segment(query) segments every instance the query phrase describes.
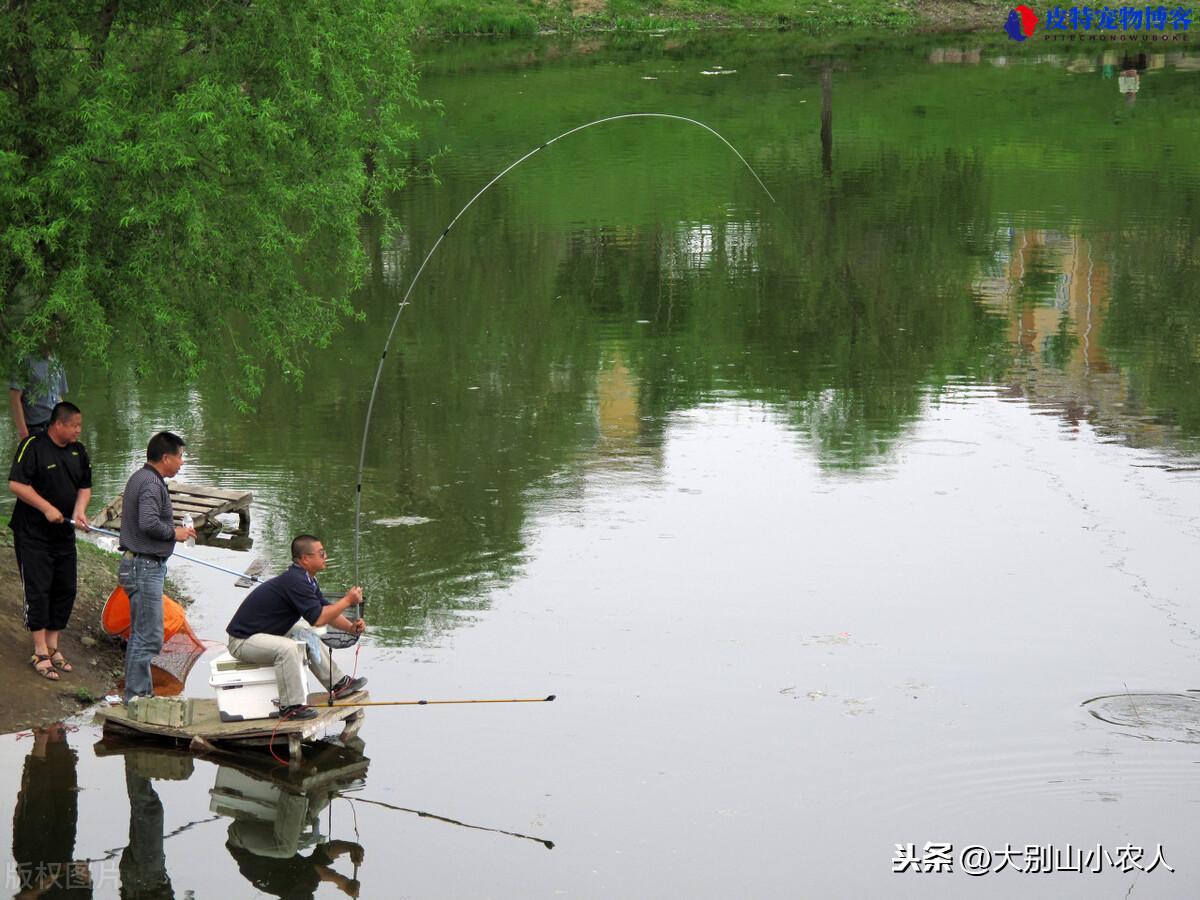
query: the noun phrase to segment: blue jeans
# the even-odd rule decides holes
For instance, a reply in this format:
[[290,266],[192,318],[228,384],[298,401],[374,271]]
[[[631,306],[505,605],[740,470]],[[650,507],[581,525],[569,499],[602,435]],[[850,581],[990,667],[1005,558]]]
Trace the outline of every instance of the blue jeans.
[[151,671],[151,659],[162,650],[164,630],[162,597],[167,562],[138,556],[133,558],[122,558],[117,579],[128,595],[130,604],[131,630],[126,652],[124,699],[128,703],[134,696],[148,696],[153,694]]

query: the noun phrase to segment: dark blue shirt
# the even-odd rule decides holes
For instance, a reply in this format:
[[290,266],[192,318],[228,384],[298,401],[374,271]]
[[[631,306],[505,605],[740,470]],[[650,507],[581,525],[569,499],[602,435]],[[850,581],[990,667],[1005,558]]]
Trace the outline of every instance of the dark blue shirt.
[[244,600],[227,626],[227,632],[233,637],[245,639],[257,634],[286,635],[301,617],[313,626],[321,613],[324,603],[316,582],[300,565],[292,564],[286,571],[256,587]]

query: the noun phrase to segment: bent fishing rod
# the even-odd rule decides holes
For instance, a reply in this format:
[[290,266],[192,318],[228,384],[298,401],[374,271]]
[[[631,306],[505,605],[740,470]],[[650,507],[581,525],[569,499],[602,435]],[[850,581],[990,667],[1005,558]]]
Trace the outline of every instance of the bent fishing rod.
[[727,139],[710,126],[689,117],[664,113],[638,112],[605,117],[573,128],[546,141],[511,163],[474,195],[441,232],[419,266],[401,300],[384,343],[372,386],[365,419],[356,478],[354,520],[354,583],[361,583],[359,575],[362,485],[365,463],[365,453],[373,409],[377,395],[384,363],[401,314],[410,301],[412,293],[428,263],[454,225],[481,196],[511,171],[542,150],[563,139],[591,127],[626,119],[655,118],[681,122],[699,127],[715,136],[737,156],[774,205],[775,199],[764,183],[745,158]]

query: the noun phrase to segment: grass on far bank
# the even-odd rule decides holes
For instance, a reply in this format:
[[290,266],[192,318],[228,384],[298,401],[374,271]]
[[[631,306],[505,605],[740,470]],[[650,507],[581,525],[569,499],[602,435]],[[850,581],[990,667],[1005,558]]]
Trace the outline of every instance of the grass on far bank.
[[410,7],[417,33],[424,36],[477,35],[519,36],[549,31],[572,33],[595,31],[672,31],[719,27],[788,29],[812,33],[844,29],[875,29],[898,31],[943,27],[959,28],[1002,23],[1002,12],[1012,5],[1000,0],[799,0],[419,0]]

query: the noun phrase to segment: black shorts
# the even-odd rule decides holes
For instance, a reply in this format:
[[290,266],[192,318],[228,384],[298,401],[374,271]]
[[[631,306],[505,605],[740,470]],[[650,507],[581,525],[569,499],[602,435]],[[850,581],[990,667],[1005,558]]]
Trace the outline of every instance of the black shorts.
[[75,602],[77,585],[76,548],[73,532],[68,535],[69,540],[48,541],[19,532],[14,532],[14,546],[22,582],[24,600],[23,607],[25,625],[29,631],[48,629],[56,632],[66,628]]

